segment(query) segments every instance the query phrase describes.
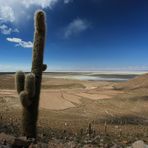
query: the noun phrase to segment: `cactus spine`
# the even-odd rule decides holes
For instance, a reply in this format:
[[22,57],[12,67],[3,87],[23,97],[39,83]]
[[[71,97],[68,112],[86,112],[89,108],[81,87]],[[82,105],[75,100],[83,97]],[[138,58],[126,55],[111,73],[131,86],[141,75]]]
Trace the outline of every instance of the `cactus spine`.
[[22,72],[21,71],[17,72],[15,78],[16,84],[16,88],[23,107],[23,117],[22,121],[23,125],[23,135],[24,135],[28,138],[36,138],[37,130],[36,126],[37,126],[38,113],[38,109],[40,94],[41,84],[42,76],[42,72],[46,70],[47,66],[48,65],[43,64],[43,58],[45,39],[45,34],[46,28],[45,19],[45,15],[43,11],[40,10],[36,12],[35,17],[35,29],[34,38],[33,53],[32,66],[31,73],[26,75]]

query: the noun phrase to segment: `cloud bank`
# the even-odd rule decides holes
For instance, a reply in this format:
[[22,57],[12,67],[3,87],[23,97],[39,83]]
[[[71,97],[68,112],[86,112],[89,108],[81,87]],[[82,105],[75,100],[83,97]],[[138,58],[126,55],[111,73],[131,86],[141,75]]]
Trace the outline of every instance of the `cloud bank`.
[[23,39],[17,38],[6,38],[7,41],[11,42],[16,43],[15,46],[19,46],[25,48],[32,48],[33,47],[33,43],[30,41],[27,42],[22,40]]

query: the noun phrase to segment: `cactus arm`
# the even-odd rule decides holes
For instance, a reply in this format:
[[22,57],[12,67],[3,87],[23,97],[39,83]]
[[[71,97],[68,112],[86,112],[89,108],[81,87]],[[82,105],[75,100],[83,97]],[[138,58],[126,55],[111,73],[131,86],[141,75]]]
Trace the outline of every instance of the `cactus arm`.
[[29,98],[28,92],[26,91],[22,91],[19,95],[19,97],[23,107],[25,108],[31,105],[31,100]]
[[43,64],[42,67],[42,71],[45,71],[47,69],[47,65],[45,64]]
[[31,105],[33,96],[35,95],[35,75],[31,73],[29,74],[27,74],[25,78],[25,82],[24,91],[22,91],[19,95],[21,102],[23,106],[23,107],[27,107]]
[[18,71],[17,73],[16,71],[15,80],[15,86],[18,93],[19,95],[20,93],[20,92],[24,90],[24,87],[25,75],[22,71]]
[[35,75],[32,73],[28,74],[27,74],[25,78],[25,86],[24,90],[28,93],[28,97],[30,98],[34,97],[35,93]]

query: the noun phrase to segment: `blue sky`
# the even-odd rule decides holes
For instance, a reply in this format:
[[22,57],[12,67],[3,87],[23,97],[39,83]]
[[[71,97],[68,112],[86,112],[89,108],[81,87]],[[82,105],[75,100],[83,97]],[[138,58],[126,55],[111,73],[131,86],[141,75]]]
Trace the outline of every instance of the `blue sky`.
[[34,25],[33,18],[34,12],[38,9],[42,9],[46,12],[47,22],[47,33],[44,63],[48,64],[48,71],[85,71],[94,70],[92,71],[101,70],[148,70],[148,1],[146,0],[33,0],[4,0],[6,1],[0,0],[0,71],[14,71],[19,70],[29,71],[31,66],[33,34],[34,30]]

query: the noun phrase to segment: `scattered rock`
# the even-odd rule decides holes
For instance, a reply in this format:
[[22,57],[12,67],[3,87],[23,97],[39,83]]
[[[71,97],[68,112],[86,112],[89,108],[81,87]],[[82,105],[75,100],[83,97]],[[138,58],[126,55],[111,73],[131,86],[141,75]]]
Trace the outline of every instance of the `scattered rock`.
[[15,137],[13,136],[8,135],[4,133],[0,133],[0,142],[2,142],[2,144],[6,143],[4,144],[8,143],[6,144],[11,144],[15,141]]
[[28,144],[28,142],[26,138],[22,137],[20,138],[16,138],[12,145],[12,147],[27,147],[31,144]]
[[132,148],[148,148],[148,144],[147,146],[142,140],[139,140],[137,141],[132,144]]

